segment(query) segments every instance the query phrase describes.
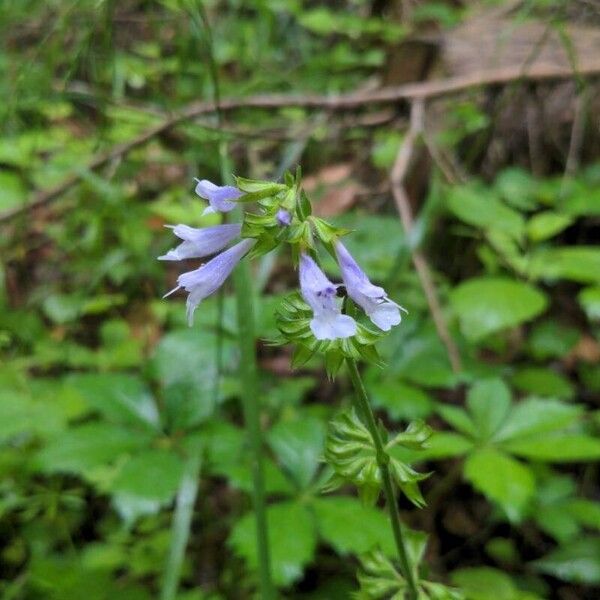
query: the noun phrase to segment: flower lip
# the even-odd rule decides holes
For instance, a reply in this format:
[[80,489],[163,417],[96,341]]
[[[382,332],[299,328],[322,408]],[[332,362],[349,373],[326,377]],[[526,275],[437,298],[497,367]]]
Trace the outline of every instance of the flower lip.
[[401,311],[407,312],[404,308],[389,299],[384,289],[373,284],[342,243],[338,240],[335,244],[335,248],[347,293],[354,302],[362,308],[373,323],[383,331],[389,331],[392,326],[398,325],[401,321]]
[[234,186],[219,186],[207,180],[194,179],[198,182],[195,188],[195,193],[199,196],[209,201],[210,206],[205,209],[203,214],[208,214],[216,212],[228,212],[234,209],[236,205],[234,201],[244,193]]
[[311,330],[317,340],[332,340],[346,338],[356,334],[357,326],[353,318],[347,315],[342,314],[339,306],[336,301],[337,297],[337,286],[330,281],[311,257],[303,253],[300,258],[300,265],[299,269],[301,294],[312,310],[314,316],[310,323]]

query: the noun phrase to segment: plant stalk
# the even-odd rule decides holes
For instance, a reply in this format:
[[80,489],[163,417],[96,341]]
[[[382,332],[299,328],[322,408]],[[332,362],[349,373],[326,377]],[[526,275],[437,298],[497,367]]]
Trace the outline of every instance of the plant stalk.
[[346,359],[352,383],[355,390],[355,406],[359,415],[370,432],[375,447],[377,463],[381,472],[384,492],[399,558],[402,574],[407,583],[409,600],[417,600],[418,596],[417,584],[411,567],[399,513],[394,485],[389,468],[389,458],[385,450],[384,444],[361,377],[354,359]]
[[242,261],[236,268],[234,282],[236,294],[240,356],[240,367],[241,397],[243,405],[245,422],[250,446],[251,466],[253,481],[253,500],[256,522],[257,544],[261,600],[274,600],[274,592],[271,580],[270,557],[267,525],[262,446],[262,439],[256,357],[255,348],[253,297],[248,261]]

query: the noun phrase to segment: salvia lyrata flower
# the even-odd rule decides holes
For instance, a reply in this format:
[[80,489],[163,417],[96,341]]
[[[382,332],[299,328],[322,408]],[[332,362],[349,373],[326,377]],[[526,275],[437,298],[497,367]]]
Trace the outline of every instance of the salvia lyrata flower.
[[165,295],[165,297],[182,288],[189,293],[186,304],[188,325],[192,326],[194,312],[200,302],[218,290],[225,281],[237,264],[257,241],[253,239],[244,239],[215,257],[197,269],[192,271],[181,274],[178,278],[176,287]]
[[306,254],[301,254],[299,270],[300,285],[302,296],[312,309],[314,316],[310,323],[311,329],[317,340],[333,340],[353,336],[357,330],[356,321],[351,317],[341,313],[341,309],[337,301],[337,287],[326,276],[317,265],[313,259]]
[[181,224],[174,226],[166,226],[173,230],[173,233],[183,241],[179,246],[174,249],[168,251],[165,255],[158,257],[159,260],[176,261],[191,258],[200,258],[214,254],[224,248],[241,233],[241,224],[225,224],[204,228],[194,228]]
[[204,210],[203,214],[207,214],[217,212],[228,212],[234,209],[236,206],[235,200],[244,194],[239,189],[233,186],[218,186],[207,180],[200,180],[196,179],[197,183],[195,192],[199,197],[209,200],[209,206]]
[[401,312],[406,310],[389,299],[383,288],[372,284],[367,276],[341,242],[337,240],[335,248],[345,286],[349,297],[364,310],[367,315],[375,325],[384,331],[389,331],[392,326],[398,325],[401,321]]

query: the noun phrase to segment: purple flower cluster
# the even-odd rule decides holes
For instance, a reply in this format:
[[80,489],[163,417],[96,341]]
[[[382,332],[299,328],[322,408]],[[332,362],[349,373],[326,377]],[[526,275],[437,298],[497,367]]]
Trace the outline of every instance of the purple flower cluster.
[[[336,299],[338,286],[329,280],[312,258],[303,253],[300,262],[300,284],[302,296],[312,309],[314,316],[310,324],[312,332],[318,340],[331,340],[350,337],[356,333],[357,325],[354,319],[347,315],[343,315]],[[401,311],[406,310],[389,299],[384,289],[372,284],[367,276],[340,241],[335,241],[335,249],[347,294],[357,305],[361,307],[373,323],[384,332],[401,323]]]
[[[192,326],[194,312],[200,302],[219,289],[237,264],[254,245],[256,240],[244,239],[226,250],[220,252],[241,234],[241,224],[225,224],[204,228],[193,228],[182,224],[170,227],[182,243],[159,258],[159,260],[176,261],[192,258],[201,258],[221,252],[197,269],[181,274],[178,278],[176,287],[165,295],[165,297],[182,288],[188,292],[187,307],[188,324]],[[236,206],[234,200],[242,195],[241,191],[231,186],[218,186],[206,180],[198,181],[195,191],[198,195],[208,200],[210,205],[203,214],[214,212],[228,212]]]

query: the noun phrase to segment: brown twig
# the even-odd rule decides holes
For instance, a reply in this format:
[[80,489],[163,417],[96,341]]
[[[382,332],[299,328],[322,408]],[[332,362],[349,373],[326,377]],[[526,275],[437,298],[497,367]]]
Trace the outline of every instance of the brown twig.
[[[415,151],[415,147],[424,130],[424,99],[415,99],[412,103],[409,129],[399,150],[393,167],[390,176],[392,192],[406,235],[410,239],[414,224],[411,206],[405,186],[405,182]],[[412,252],[412,259],[429,307],[438,335],[446,348],[451,366],[455,373],[460,372],[462,368],[460,354],[449,332],[442,310],[435,285],[432,278],[430,269],[424,254],[416,247]]]
[[[244,98],[231,98],[222,100],[219,107],[222,112],[240,109],[272,109],[288,107],[298,107],[337,110],[349,110],[371,105],[392,103],[402,100],[428,99],[461,92],[474,87],[504,84],[511,81],[561,79],[573,77],[573,69],[559,65],[546,64],[534,65],[525,71],[520,66],[490,70],[457,77],[409,84],[372,91],[333,96],[309,95],[261,95]],[[130,141],[116,145],[108,151],[96,155],[83,170],[94,170],[144,144],[156,137],[185,122],[216,111],[216,103],[202,101],[188,105],[185,109],[166,118],[164,122],[151,127]],[[0,223],[11,219],[18,214],[46,204],[58,197],[78,182],[82,175],[76,171],[55,187],[37,193],[31,202],[11,209],[0,214]],[[600,73],[600,59],[596,59],[580,67],[578,75],[594,75]]]

